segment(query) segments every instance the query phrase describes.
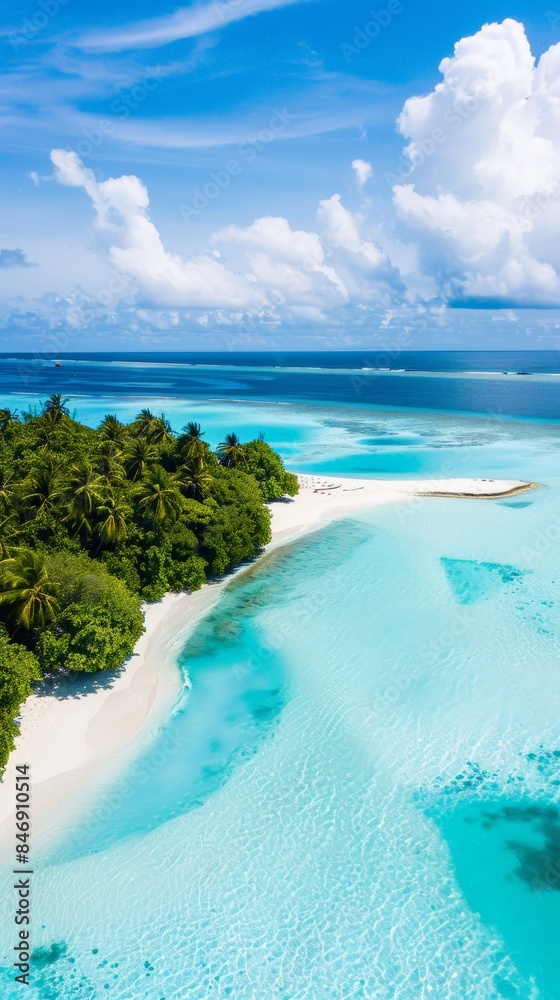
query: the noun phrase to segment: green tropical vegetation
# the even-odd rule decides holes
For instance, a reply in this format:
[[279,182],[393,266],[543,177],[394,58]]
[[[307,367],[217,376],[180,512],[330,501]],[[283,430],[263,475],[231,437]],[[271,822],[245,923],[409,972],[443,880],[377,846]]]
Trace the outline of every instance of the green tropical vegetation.
[[40,407],[22,413],[0,408],[0,769],[4,767],[18,729],[14,720],[34,681],[56,672],[115,670],[126,660],[143,630],[142,601],[156,601],[169,591],[194,590],[256,555],[270,539],[270,513],[266,503],[298,492],[297,477],[286,471],[280,458],[262,438],[242,444],[236,433],[229,433],[214,452],[197,422],[188,422],[180,434],[174,434],[167,419],[144,408],[129,425],[109,413],[95,430],[72,419],[65,399],[55,393]]

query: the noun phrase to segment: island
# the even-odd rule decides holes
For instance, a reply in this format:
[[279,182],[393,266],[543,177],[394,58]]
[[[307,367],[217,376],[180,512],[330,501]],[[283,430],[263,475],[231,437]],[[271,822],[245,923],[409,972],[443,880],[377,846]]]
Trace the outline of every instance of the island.
[[215,580],[258,554],[271,538],[269,502],[299,492],[298,476],[286,471],[281,459],[262,438],[243,443],[233,431],[213,451],[198,423],[189,421],[179,435],[173,432],[167,419],[144,408],[129,425],[109,413],[95,430],[75,420],[61,394],[53,394],[41,407],[28,409],[21,416],[5,407],[0,411],[0,771],[4,768],[18,731],[17,718],[21,705],[41,677],[67,671],[93,672],[115,670],[129,657],[144,629],[143,602],[158,602],[166,593],[195,592],[209,579]]

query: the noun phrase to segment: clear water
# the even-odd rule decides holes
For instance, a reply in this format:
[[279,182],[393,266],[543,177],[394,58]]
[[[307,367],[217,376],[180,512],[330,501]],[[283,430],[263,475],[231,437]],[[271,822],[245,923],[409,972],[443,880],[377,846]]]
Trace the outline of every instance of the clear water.
[[[556,941],[560,918],[560,707],[559,618],[560,465],[556,425],[441,414],[352,412],[295,405],[278,408],[229,402],[196,410],[213,435],[236,412],[236,427],[257,426],[290,450],[294,467],[351,467],[392,458],[395,474],[427,474],[495,474],[533,478],[546,488],[511,500],[488,502],[422,499],[361,512],[275,553],[231,584],[214,611],[187,641],[180,662],[187,685],[172,714],[93,806],[76,792],[56,844],[44,851],[36,841],[35,922],[32,999],[87,998],[333,1000],[355,998],[481,1000],[559,1000],[560,960]],[[8,893],[0,927],[2,996],[16,1000],[22,987],[10,985],[11,901]],[[176,419],[188,406],[177,402]]]
[[[165,412],[175,430],[180,430],[189,419],[200,421],[210,445],[216,446],[232,428],[246,441],[264,432],[267,442],[281,453],[289,468],[314,474],[403,478],[448,476],[455,477],[468,476],[513,477],[541,481],[557,474],[556,457],[560,435],[560,422],[498,418],[479,414],[463,415],[411,410],[301,404],[296,401],[282,403],[215,401],[158,396],[153,399],[103,396],[69,396],[69,406],[77,418],[92,426],[97,426],[107,412],[115,413],[123,420],[131,420],[147,402],[155,413]],[[45,398],[3,393],[4,404],[23,410]],[[560,413],[560,382],[557,391]]]

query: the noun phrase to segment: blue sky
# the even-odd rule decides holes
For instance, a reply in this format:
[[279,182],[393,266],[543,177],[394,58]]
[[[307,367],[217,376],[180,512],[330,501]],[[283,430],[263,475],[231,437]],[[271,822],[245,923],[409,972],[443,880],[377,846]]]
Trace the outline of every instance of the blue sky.
[[560,126],[556,111],[560,83],[560,8],[525,3],[475,2],[461,6],[418,0],[384,0],[379,4],[333,0],[217,0],[184,6],[101,2],[90,7],[73,0],[36,0],[4,4],[0,32],[3,57],[0,104],[3,181],[0,196],[0,349],[56,351],[83,349],[340,348],[405,342],[412,347],[556,347],[560,313]]

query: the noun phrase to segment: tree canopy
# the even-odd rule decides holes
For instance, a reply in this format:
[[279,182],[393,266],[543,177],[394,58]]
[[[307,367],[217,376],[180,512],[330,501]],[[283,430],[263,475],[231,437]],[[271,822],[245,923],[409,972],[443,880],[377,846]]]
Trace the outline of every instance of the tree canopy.
[[0,768],[4,766],[11,751],[18,729],[14,720],[18,713],[20,706],[32,692],[32,683],[40,678],[39,666],[36,657],[25,646],[12,642],[5,626],[0,626]]

